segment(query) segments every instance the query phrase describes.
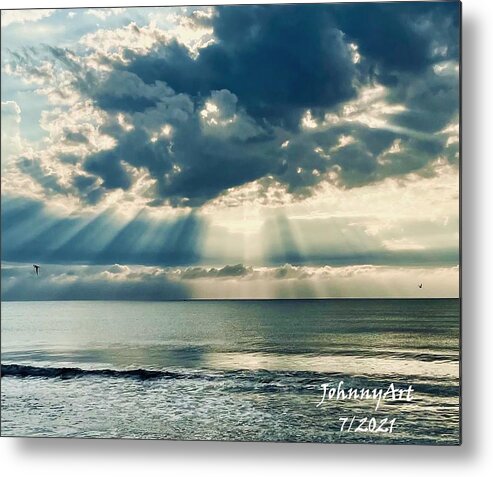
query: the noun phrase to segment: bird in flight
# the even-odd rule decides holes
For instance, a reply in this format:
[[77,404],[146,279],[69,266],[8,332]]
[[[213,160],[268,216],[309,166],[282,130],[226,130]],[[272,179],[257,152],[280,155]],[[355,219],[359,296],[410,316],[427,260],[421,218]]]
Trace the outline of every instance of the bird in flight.
[[36,275],[39,275],[39,272],[41,267],[39,265],[33,264],[34,272],[35,270]]
[[421,289],[423,286],[423,284],[421,283],[417,286]]

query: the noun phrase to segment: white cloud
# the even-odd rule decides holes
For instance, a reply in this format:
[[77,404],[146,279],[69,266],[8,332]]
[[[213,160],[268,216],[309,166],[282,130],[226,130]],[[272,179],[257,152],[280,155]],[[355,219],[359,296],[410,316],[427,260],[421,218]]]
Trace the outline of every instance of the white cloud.
[[393,127],[389,119],[392,115],[403,112],[406,108],[403,104],[393,103],[389,103],[387,98],[388,94],[388,90],[382,85],[377,84],[375,85],[362,87],[359,91],[357,98],[347,102],[336,112],[327,113],[321,126],[323,128],[346,123],[359,123],[370,128],[378,128],[396,130],[400,128]]
[[213,33],[213,28],[209,26],[207,20],[211,20],[215,14],[215,9],[212,7],[204,7],[193,10],[190,14],[164,13],[160,9],[148,15],[152,25],[156,25],[165,29],[170,37],[176,39],[177,42],[187,47],[191,56],[195,58],[197,57],[201,49],[211,44],[215,41]]
[[225,89],[218,91],[212,91],[210,97],[206,101],[203,108],[200,112],[202,124],[202,128],[205,134],[223,137],[232,137],[244,140],[261,134],[263,131],[245,111],[237,107],[238,99],[236,95]]
[[359,53],[359,49],[357,45],[353,43],[349,43],[349,47],[353,63],[356,64],[360,62],[361,58],[361,54]]
[[[170,37],[166,31],[162,30],[151,24],[140,28],[135,22],[132,22],[123,27],[114,29],[100,29],[95,32],[86,34],[80,39],[80,43],[85,46],[92,49],[97,55],[89,58],[89,64],[96,68],[101,66],[100,60],[112,59],[124,63],[127,61],[124,57],[123,53],[127,50],[140,54],[145,54],[158,43],[167,43]],[[105,70],[108,66],[102,65]]]
[[346,147],[347,145],[354,144],[356,141],[354,137],[350,135],[340,135],[338,139],[338,143],[334,146],[332,147],[330,151],[333,152],[339,149]]
[[1,138],[1,158],[2,170],[8,161],[12,160],[22,152],[24,148],[23,142],[20,131],[21,115],[21,110],[18,104],[14,101],[1,101],[1,117],[2,121]]
[[119,15],[123,13],[128,9],[124,8],[98,8],[96,9],[90,9],[85,12],[87,13],[85,14],[94,16],[101,20],[105,20],[109,17],[115,15]]
[[22,24],[30,22],[35,22],[48,17],[52,15],[55,10],[53,9],[35,9],[29,10],[2,10],[1,15],[1,26],[6,27],[15,23]]
[[310,110],[307,110],[303,116],[301,120],[301,125],[303,129],[314,129],[318,127],[319,126],[316,120],[314,119]]
[[[90,154],[114,147],[115,140],[101,132],[100,127],[108,118],[106,114],[95,108],[90,101],[81,101],[63,109],[59,108],[43,111],[40,120],[40,127],[47,132],[47,137],[35,147],[30,147],[25,141],[20,143],[22,147],[17,149],[17,154],[4,164],[4,147],[9,147],[12,155],[11,140],[17,136],[12,136],[10,141],[3,141],[3,134],[11,134],[11,128],[2,129],[2,192],[15,196],[21,195],[42,201],[49,205],[61,206],[68,212],[80,209],[80,201],[79,192],[73,188],[72,183],[74,177],[83,173],[81,162]],[[47,183],[57,184],[57,189],[46,187]],[[10,103],[9,110],[17,109]],[[2,105],[2,121],[4,118],[3,103]],[[11,157],[7,153],[6,158]],[[49,177],[50,181],[45,180]]]
[[[80,43],[95,51],[95,55],[89,57],[89,64],[98,69],[108,69],[107,63],[105,60],[109,58],[124,63],[128,61],[123,53],[128,50],[142,55],[148,53],[151,49],[160,45],[165,45],[175,40],[186,47],[192,57],[196,57],[201,49],[213,42],[213,29],[199,23],[200,16],[176,15],[166,15],[166,25],[161,26],[161,22],[157,21],[161,14],[150,14],[151,22],[144,26],[138,26],[136,22],[131,22],[127,25],[120,28],[108,29],[101,29],[85,35],[80,39]],[[101,13],[98,9],[97,14],[108,16],[108,12],[104,9]]]

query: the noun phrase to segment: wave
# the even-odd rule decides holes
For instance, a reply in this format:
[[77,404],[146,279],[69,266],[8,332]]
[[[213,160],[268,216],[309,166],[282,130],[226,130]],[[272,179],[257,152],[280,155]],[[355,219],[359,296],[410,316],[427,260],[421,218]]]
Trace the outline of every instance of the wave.
[[[304,379],[314,381],[321,378],[322,373],[307,371],[274,371],[262,369],[254,370],[243,369],[218,371],[210,370],[186,370],[175,371],[138,368],[134,369],[108,369],[92,368],[86,369],[75,367],[43,367],[11,363],[1,365],[0,376],[5,377],[32,377],[69,379],[88,376],[111,378],[131,378],[143,380],[154,379],[200,379],[211,380],[229,378],[233,378],[243,381],[253,379],[259,383],[268,383],[285,378]],[[342,374],[330,373],[331,377],[342,377]],[[330,374],[324,372],[323,376],[327,378]]]
[[320,388],[322,383],[344,381],[344,387],[367,388],[386,388],[392,382],[405,386],[412,384],[416,392],[429,395],[454,397],[459,395],[459,385],[444,379],[434,378],[432,382],[423,382],[418,376],[412,377],[393,377],[354,375],[335,373],[322,373],[310,371],[274,371],[262,369],[256,370],[230,370],[226,371],[204,370],[187,370],[179,371],[144,369],[84,369],[76,367],[45,367],[15,364],[1,364],[1,377],[29,378],[56,378],[64,380],[88,377],[133,379],[142,381],[151,380],[177,380],[192,379],[204,381],[221,381],[230,392],[238,392],[252,391],[261,392],[282,392],[311,393]]
[[[87,376],[91,376],[111,378],[131,378],[143,380],[154,379],[195,379],[199,378],[208,380],[219,379],[234,377],[240,380],[246,380],[253,378],[260,383],[266,383],[277,380],[281,377],[288,378],[309,378],[316,379],[321,373],[302,371],[271,371],[262,369],[253,371],[251,370],[230,370],[224,371],[202,370],[179,371],[159,370],[139,368],[135,369],[86,369],[75,367],[45,367],[15,364],[2,364],[0,375],[3,377],[32,377],[69,379]],[[337,374],[332,374],[332,376],[340,376]]]
[[144,380],[149,379],[174,379],[186,377],[185,373],[180,373],[169,371],[164,371],[145,369],[118,370],[114,369],[85,369],[74,367],[41,367],[13,364],[1,364],[1,376],[22,377],[33,377],[56,378],[68,379],[86,376],[133,378]]

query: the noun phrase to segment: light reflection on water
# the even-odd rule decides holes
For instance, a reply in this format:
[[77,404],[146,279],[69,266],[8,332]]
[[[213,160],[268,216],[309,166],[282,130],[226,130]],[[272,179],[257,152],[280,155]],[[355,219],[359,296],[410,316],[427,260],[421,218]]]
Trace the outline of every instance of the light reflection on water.
[[[2,303],[2,362],[46,368],[57,367],[121,370],[128,369],[174,370],[178,375],[161,379],[136,379],[80,374],[71,379],[7,376],[2,378],[2,435],[30,435],[263,440],[281,440],[327,442],[375,442],[458,443],[458,409],[459,307],[458,300],[345,300],[299,301],[286,301],[129,303],[115,302]],[[391,382],[416,386],[416,399],[409,403],[387,403],[376,413],[369,402],[332,402],[319,408],[314,405],[321,399],[321,384],[342,380],[351,386],[384,387]],[[340,434],[338,418],[355,413],[359,415],[395,416],[399,424],[392,435]]]

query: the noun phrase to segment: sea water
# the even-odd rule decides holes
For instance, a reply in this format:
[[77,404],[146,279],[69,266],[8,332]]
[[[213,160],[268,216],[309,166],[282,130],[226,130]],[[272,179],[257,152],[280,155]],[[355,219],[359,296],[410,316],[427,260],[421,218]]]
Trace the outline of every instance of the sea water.
[[[2,302],[1,329],[2,333],[1,428],[2,436],[37,436],[315,442],[351,442],[445,444],[459,444],[459,359],[460,305],[458,300],[338,300],[130,302]],[[339,386],[363,390],[413,387],[412,400],[386,398],[376,409],[372,399],[323,399],[323,388]],[[380,433],[365,427],[374,419],[377,425],[395,420],[391,429],[387,424]]]

